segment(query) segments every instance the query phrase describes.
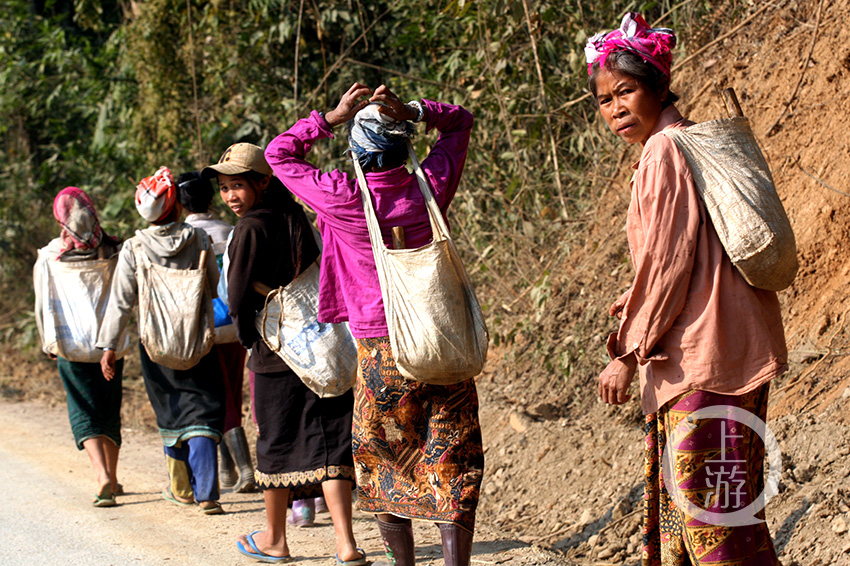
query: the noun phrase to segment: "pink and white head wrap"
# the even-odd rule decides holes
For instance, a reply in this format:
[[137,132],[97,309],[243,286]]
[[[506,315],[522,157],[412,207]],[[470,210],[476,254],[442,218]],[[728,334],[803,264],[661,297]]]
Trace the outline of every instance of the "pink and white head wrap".
[[159,168],[153,176],[144,178],[139,182],[135,195],[135,204],[138,212],[147,222],[155,223],[165,218],[175,205],[177,198],[177,191],[171,171],[165,166]]
[[96,249],[105,238],[113,242],[111,237],[105,235],[100,225],[93,203],[85,191],[76,187],[66,187],[55,197],[53,205],[53,214],[62,227],[60,237],[63,243],[58,257],[71,250],[78,250],[82,251]]
[[663,73],[666,77],[670,77],[672,62],[672,50],[676,44],[676,37],[672,29],[662,28],[650,28],[642,16],[638,13],[630,12],[623,17],[620,28],[612,31],[598,33],[589,39],[585,48],[586,61],[588,65],[588,73],[592,74],[593,64],[598,61],[600,67],[604,67],[605,61],[608,55],[614,52],[625,50],[637,54],[647,63],[651,64]]

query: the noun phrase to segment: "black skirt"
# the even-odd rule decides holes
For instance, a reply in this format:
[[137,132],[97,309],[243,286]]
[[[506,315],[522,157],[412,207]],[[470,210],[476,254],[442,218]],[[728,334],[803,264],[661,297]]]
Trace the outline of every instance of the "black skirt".
[[147,393],[155,413],[157,424],[165,446],[173,446],[194,436],[206,436],[220,442],[224,424],[225,410],[224,400],[225,392],[221,369],[215,347],[193,367],[187,370],[175,370],[153,362],[140,342],[140,355],[142,372]]
[[288,488],[292,490],[291,499],[304,499],[322,495],[321,484],[325,480],[344,479],[355,482],[351,442],[353,395],[351,390],[340,396],[331,398],[319,398],[290,370],[267,374],[255,373],[254,401],[258,430],[256,483],[261,489]]

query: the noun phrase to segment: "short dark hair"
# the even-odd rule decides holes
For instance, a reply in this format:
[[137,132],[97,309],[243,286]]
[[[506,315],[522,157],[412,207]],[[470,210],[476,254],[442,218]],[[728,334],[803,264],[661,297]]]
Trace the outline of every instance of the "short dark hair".
[[215,192],[213,187],[209,180],[201,176],[200,172],[196,171],[181,173],[177,180],[178,195],[181,203],[186,209],[193,213],[204,213],[208,211]]
[[[655,66],[645,62],[641,56],[626,50],[621,50],[610,53],[605,60],[605,68],[611,71],[622,73],[631,76],[655,93],[661,93],[666,87],[668,94],[662,104],[663,109],[679,100],[679,96],[669,89],[671,79]],[[598,73],[601,68],[598,60],[592,65],[589,81],[590,89],[595,98],[597,92],[596,80]]]
[[[395,146],[383,152],[382,162],[384,169],[392,169],[404,165],[408,157],[407,143],[400,143]],[[381,168],[379,164],[377,154],[371,156],[370,160],[362,168],[365,173],[371,170]]]

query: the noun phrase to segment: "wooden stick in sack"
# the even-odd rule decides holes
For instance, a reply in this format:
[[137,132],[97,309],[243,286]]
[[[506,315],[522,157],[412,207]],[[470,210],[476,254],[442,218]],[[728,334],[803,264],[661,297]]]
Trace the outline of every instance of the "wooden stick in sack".
[[392,227],[392,233],[393,239],[394,249],[405,249],[406,245],[405,238],[404,228],[400,226]]
[[730,117],[745,117],[735,92],[733,88],[727,88],[722,91],[725,103]]
[[201,292],[201,296],[198,302],[198,306],[196,314],[196,320],[201,321],[201,312],[203,308],[204,304],[204,291],[206,287],[206,278],[207,276],[205,267],[206,265],[207,250],[202,250],[199,257],[199,269],[202,270]]
[[269,286],[264,284],[258,281],[253,281],[252,286],[253,290],[265,297],[266,297],[274,290]]

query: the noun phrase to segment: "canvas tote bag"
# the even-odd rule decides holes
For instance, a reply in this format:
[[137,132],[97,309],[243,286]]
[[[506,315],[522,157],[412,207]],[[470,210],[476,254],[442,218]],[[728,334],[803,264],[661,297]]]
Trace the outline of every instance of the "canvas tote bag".
[[[96,363],[100,361],[103,352],[95,346],[99,330],[103,320],[110,291],[112,278],[117,262],[117,258],[65,262],[49,257],[45,250],[39,250],[39,259],[42,311],[36,315],[41,317],[43,333],[42,345],[45,352],[61,357],[73,362]],[[125,330],[117,342],[116,355],[121,359],[130,349],[130,338]]]
[[212,348],[214,341],[214,316],[210,292],[205,271],[206,250],[201,252],[198,269],[176,269],[153,264],[141,246],[133,242],[139,298],[139,336],[151,361],[175,370],[185,370],[194,367]]
[[420,189],[425,201],[433,236],[432,242],[417,249],[388,249],[384,243],[365,177],[358,161],[354,161],[380,284],[389,331],[389,337],[399,372],[407,378],[438,385],[454,384],[476,376],[482,371],[486,358],[489,338],[481,309],[467,274],[411,144],[408,141],[408,152]]
[[265,308],[256,317],[256,326],[265,343],[296,373],[305,385],[320,397],[325,398],[342,395],[353,386],[357,370],[357,356],[356,345],[347,323],[322,323],[318,321],[319,271],[321,255],[313,264],[285,286],[267,292]]
[[732,117],[700,123],[686,128],[669,128],[661,133],[673,139],[688,161],[695,183],[722,244],[730,259],[749,284],[757,288],[778,291],[788,287],[793,281],[798,270],[795,237],[785,210],[776,192],[770,171],[746,117]]

